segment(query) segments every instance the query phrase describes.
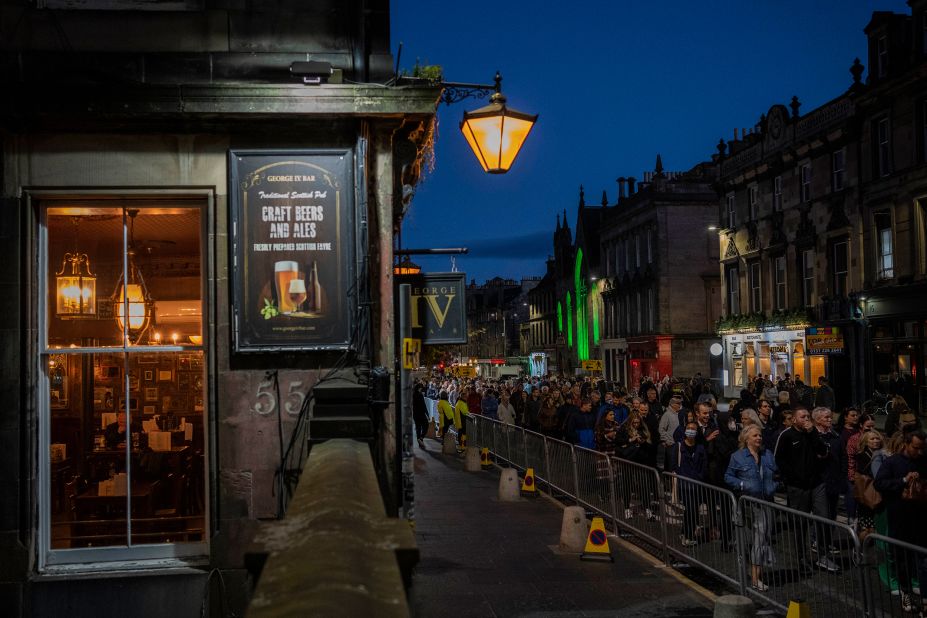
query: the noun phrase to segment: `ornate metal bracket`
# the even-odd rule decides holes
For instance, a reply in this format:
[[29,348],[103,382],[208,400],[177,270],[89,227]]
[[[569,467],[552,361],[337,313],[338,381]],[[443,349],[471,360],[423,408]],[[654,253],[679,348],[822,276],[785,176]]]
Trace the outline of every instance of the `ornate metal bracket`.
[[470,98],[485,99],[491,95],[496,94],[501,94],[501,83],[502,79],[501,75],[498,71],[494,78],[494,85],[476,84],[449,82],[443,82],[440,84],[443,88],[440,101],[448,105]]

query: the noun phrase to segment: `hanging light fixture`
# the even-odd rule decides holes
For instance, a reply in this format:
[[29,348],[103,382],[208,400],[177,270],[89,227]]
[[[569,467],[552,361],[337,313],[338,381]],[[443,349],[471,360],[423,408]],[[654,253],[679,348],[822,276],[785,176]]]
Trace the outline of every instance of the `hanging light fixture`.
[[421,271],[421,267],[416,264],[407,256],[394,267],[394,275],[410,275],[419,274]]
[[66,253],[63,258],[61,268],[56,274],[56,313],[59,318],[67,318],[96,317],[96,276],[91,272],[89,259],[87,253],[80,253],[77,248],[78,243],[77,230],[78,220],[75,216],[73,222],[74,227],[75,251]]
[[134,222],[138,212],[137,208],[127,211],[130,218],[130,234],[127,252],[127,262],[128,270],[121,275],[118,282],[112,298],[114,313],[119,329],[123,332],[128,344],[137,343],[148,328],[151,322],[154,303],[146,286],[141,272],[136,262],[136,248],[134,242]]
[[501,92],[501,76],[497,73],[495,79],[495,93],[491,96],[489,105],[471,112],[464,112],[460,127],[462,132],[485,172],[496,174],[506,173],[510,168],[538,117],[508,108],[506,104],[506,99]]

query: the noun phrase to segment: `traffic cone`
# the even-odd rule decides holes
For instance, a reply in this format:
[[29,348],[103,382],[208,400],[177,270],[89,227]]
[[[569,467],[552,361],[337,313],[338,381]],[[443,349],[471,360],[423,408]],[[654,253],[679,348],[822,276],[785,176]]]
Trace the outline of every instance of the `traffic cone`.
[[609,546],[603,519],[602,517],[594,517],[591,524],[584,550],[580,557],[585,560],[606,560],[610,562],[614,562]]
[[461,434],[459,440],[458,450],[466,450],[467,446],[467,435],[465,434]]
[[520,490],[522,496],[528,496],[537,497],[537,492],[535,474],[533,468],[529,467],[526,471],[524,479]]
[[491,467],[491,464],[489,455],[489,451],[488,447],[483,447],[480,452],[480,459],[482,468],[487,468]]
[[811,618],[810,608],[807,602],[806,602],[801,599],[796,599],[794,600],[790,600],[787,612],[786,618]]

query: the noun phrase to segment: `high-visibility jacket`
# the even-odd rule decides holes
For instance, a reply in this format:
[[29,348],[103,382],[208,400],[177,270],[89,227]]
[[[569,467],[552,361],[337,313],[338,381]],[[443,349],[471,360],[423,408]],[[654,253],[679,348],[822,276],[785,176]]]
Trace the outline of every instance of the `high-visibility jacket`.
[[455,417],[455,413],[454,409],[448,401],[444,399],[438,400],[438,412],[440,416],[443,426],[443,423],[445,418],[452,422],[456,424]]
[[463,422],[463,417],[468,416],[469,414],[469,409],[467,403],[463,399],[458,399],[454,409],[455,415],[455,425],[458,429],[462,428]]

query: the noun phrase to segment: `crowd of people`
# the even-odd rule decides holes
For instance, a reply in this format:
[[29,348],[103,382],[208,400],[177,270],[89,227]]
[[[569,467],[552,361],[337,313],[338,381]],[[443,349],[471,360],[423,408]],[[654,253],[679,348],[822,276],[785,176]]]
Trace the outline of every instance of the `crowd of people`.
[[[733,544],[732,514],[697,487],[702,483],[767,502],[784,493],[789,508],[835,521],[841,503],[848,523],[862,538],[874,532],[927,548],[927,528],[921,523],[927,513],[927,460],[923,456],[925,437],[918,418],[897,392],[883,431],[876,429],[875,419],[854,405],[844,408],[835,419],[836,394],[826,378],[820,378],[816,390],[787,375],[774,382],[767,376],[752,378],[740,397],[721,410],[711,382],[698,375],[690,380],[642,380],[636,390],[588,377],[572,379],[552,376],[496,380],[435,377],[417,382],[413,408],[420,447],[430,422],[424,398],[436,399],[442,433],[453,427],[458,434],[466,434],[468,415],[477,414],[645,466],[676,473],[679,480],[673,491],[683,509],[680,543],[689,548],[715,536],[729,552]],[[775,528],[772,510],[753,510],[751,554],[751,585],[760,592],[769,589],[763,578],[764,569],[776,563],[772,545]],[[795,533],[801,568],[839,573],[829,527],[818,524]],[[882,577],[899,591],[904,611],[913,611],[916,582],[927,582],[927,563],[906,552]],[[647,493],[626,483],[619,487],[626,519],[633,517],[631,493]],[[708,509],[710,531],[698,525],[699,506]],[[659,515],[645,499],[642,515],[654,521]]]

